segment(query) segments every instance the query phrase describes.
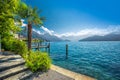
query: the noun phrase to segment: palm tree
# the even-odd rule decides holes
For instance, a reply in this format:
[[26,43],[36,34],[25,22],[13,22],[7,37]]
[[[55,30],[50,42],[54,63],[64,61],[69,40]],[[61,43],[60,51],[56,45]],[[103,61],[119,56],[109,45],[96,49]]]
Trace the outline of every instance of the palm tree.
[[28,33],[28,50],[31,50],[31,46],[32,34],[32,25],[34,25],[39,26],[43,24],[43,22],[44,18],[39,16],[39,10],[38,12],[37,8],[33,8],[29,6],[27,8],[26,5],[23,3],[22,2],[23,8],[21,8],[20,12],[19,10],[19,15],[26,20],[27,20],[28,25],[27,26],[28,30],[27,35]]
[[33,9],[29,7],[28,10],[28,50],[32,49],[31,48],[31,44],[32,36],[32,24],[38,25],[38,27],[41,23],[42,25],[42,21],[38,14],[37,9],[38,8],[33,8]]

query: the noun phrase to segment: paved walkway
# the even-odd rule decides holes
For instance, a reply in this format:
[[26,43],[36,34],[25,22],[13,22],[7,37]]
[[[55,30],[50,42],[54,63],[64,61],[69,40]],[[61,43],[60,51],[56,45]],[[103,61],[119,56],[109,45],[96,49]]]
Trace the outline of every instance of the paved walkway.
[[75,80],[97,80],[93,78],[88,76],[77,73],[71,71],[60,67],[55,65],[51,65],[51,69],[60,73],[66,76],[73,78]]
[[26,80],[76,80],[74,79],[73,79],[64,75],[57,72],[53,70],[49,70],[48,72],[41,73],[37,73],[28,79]]

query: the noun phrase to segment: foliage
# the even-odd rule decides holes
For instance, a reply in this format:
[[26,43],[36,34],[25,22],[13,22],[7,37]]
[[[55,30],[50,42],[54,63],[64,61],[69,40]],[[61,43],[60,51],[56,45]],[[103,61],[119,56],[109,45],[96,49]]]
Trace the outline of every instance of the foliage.
[[18,11],[18,7],[20,2],[20,0],[0,0],[0,34],[2,38],[6,37],[7,35],[7,37],[14,34],[11,33],[14,33],[18,31],[19,29],[20,28],[16,26],[15,23],[14,17],[17,11]]
[[12,51],[16,53],[17,54],[21,55],[22,56],[27,53],[27,47],[25,43],[25,42],[18,40],[14,40],[12,44]]
[[32,42],[44,42],[44,40],[40,39],[33,39]]
[[34,51],[30,51],[29,55],[24,56],[24,59],[25,57],[27,67],[28,67],[34,72],[40,70],[42,71],[46,71],[50,68],[51,60],[47,53],[43,52],[36,51],[32,52]]
[[14,38],[14,33],[18,33],[16,32],[20,31],[20,27],[18,26],[22,26],[17,23],[21,23],[21,19],[24,19],[28,21],[28,24],[32,26],[34,23],[34,25],[38,25],[39,26],[43,24],[43,22],[44,18],[39,16],[39,10],[38,12],[37,8],[28,7],[25,3],[20,0],[0,0],[0,35],[2,39],[2,48],[4,48],[6,50],[12,51],[16,53],[17,54],[21,54],[19,55],[23,56],[26,61],[26,64],[33,72],[39,70],[45,71],[49,69],[50,67],[51,60],[47,53],[38,52],[34,52],[30,51],[28,56],[28,54],[27,47],[25,43],[24,42]]
[[31,42],[32,38],[31,40],[32,36],[32,25],[36,25],[39,26],[43,24],[43,19],[45,19],[39,16],[39,12],[37,8],[33,8],[29,6],[27,8],[23,3],[20,5],[24,6],[20,8],[22,9],[19,9],[19,15],[17,15],[21,18],[25,19],[27,21],[28,25],[28,34],[27,32],[28,36],[28,50],[32,49],[31,48]]
[[26,42],[21,41],[17,39],[15,39],[12,37],[7,37],[9,38],[4,38],[2,41],[2,48],[6,49],[4,50],[15,52],[13,53],[18,54],[22,56],[27,53],[27,47],[25,43]]
[[[43,21],[46,19],[44,17],[40,17],[40,12],[42,12],[37,9],[39,8],[34,7],[33,9],[31,6],[27,6],[23,3],[19,4],[21,5],[19,10],[18,11],[18,15],[19,17],[24,19],[28,21],[28,23],[30,23],[38,26],[43,24]],[[22,6],[22,7],[21,8],[21,6]]]
[[5,37],[7,38],[3,38],[2,41],[2,48],[8,51],[11,51],[12,50],[13,38],[14,37]]
[[21,22],[20,21],[21,19],[19,18],[18,20],[18,14],[20,13],[18,13],[22,7],[22,11],[23,10],[27,8],[27,5],[20,0],[0,0],[0,34],[2,41],[2,48],[6,49],[4,50],[14,51],[16,53],[21,55],[22,54],[25,52],[26,54],[26,47],[25,43],[19,40],[15,40],[14,35],[16,33],[19,31],[20,31],[20,26],[22,25],[16,25]]

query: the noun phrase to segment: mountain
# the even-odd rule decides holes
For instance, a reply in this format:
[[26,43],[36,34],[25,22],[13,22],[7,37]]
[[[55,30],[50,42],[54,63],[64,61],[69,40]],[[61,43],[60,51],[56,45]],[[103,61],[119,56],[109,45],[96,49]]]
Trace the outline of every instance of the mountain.
[[[48,41],[64,41],[56,36],[52,35],[51,35],[48,33],[40,34],[35,31],[32,31],[32,38],[36,38],[41,39]],[[24,35],[22,36],[27,37],[27,33],[23,31],[21,31],[20,35]]]
[[62,36],[61,38],[65,40],[66,41],[77,41],[82,37],[78,36],[74,36],[70,35],[72,36]]
[[107,34],[109,35],[101,36],[96,36],[98,35],[90,37],[79,40],[80,41],[120,41],[120,34]]
[[51,35],[47,33],[44,33],[46,34],[40,35],[40,39],[41,38],[48,41],[64,41],[56,36],[52,35]]
[[65,39],[64,41],[69,42],[72,40]]

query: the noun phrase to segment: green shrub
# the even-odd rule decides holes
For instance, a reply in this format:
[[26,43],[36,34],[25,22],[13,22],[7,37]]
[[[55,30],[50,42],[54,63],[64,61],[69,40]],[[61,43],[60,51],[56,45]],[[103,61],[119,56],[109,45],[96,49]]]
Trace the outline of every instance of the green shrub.
[[29,55],[24,56],[24,57],[26,61],[26,66],[32,70],[34,72],[39,70],[44,71],[46,71],[50,68],[51,60],[47,53],[43,52],[35,51],[36,52],[31,51],[30,50]]
[[8,51],[11,51],[15,53],[16,54],[18,54],[22,56],[22,55],[27,53],[27,47],[25,43],[25,42],[19,40],[14,38],[6,38],[2,39],[2,48]]
[[9,37],[5,38],[3,38],[2,41],[2,48],[6,50],[7,51],[11,51],[12,49],[13,38]]
[[27,52],[27,47],[25,43],[25,42],[18,40],[14,40],[12,44],[12,51],[16,53],[17,54],[21,55],[22,57],[25,53],[26,55],[28,51]]

